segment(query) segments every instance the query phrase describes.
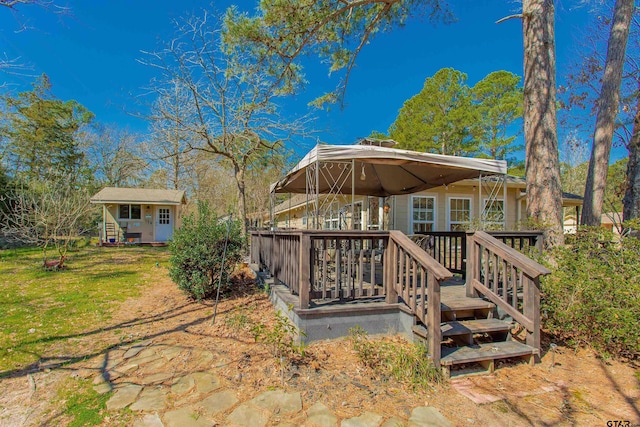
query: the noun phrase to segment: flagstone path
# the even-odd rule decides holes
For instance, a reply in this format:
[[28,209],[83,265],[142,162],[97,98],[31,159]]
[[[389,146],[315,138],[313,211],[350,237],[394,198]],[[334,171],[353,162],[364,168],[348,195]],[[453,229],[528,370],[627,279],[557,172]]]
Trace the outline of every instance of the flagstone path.
[[149,340],[110,352],[109,358],[101,360],[95,366],[76,372],[80,376],[93,379],[94,389],[99,393],[114,392],[106,404],[108,411],[117,411],[127,408],[138,415],[133,427],[208,427],[217,425],[259,427],[268,426],[351,427],[366,427],[425,426],[444,427],[453,425],[436,408],[425,406],[414,407],[408,419],[390,418],[375,412],[375,408],[363,408],[359,416],[340,420],[332,410],[320,401],[303,401],[301,392],[278,389],[259,392],[249,400],[242,401],[234,394],[234,386],[216,373],[223,365],[216,365],[214,353],[208,350],[185,347],[171,343],[156,343]]

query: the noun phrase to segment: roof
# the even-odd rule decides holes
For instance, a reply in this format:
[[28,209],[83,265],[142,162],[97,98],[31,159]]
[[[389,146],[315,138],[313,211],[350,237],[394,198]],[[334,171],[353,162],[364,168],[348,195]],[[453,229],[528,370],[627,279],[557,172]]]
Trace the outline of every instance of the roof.
[[137,188],[105,187],[89,199],[91,203],[130,203],[151,204],[178,205],[186,203],[185,190],[151,189]]
[[[325,145],[316,145],[285,177],[271,186],[271,192],[286,193],[305,193],[307,189],[307,168],[322,164],[323,169],[318,174],[318,193],[334,193],[366,195],[385,196],[413,193],[466,179],[476,178],[481,175],[505,174],[507,170],[506,162],[502,160],[480,159],[418,152],[373,145],[353,145],[347,146]],[[345,165],[352,161],[354,172],[359,174],[359,179],[345,179]],[[386,146],[392,141],[385,141]]]

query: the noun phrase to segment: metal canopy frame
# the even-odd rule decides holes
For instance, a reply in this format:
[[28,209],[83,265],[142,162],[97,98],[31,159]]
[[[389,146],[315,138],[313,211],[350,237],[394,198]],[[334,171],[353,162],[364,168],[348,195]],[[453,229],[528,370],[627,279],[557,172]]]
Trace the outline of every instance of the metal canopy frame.
[[[355,199],[354,186],[355,176],[354,172],[355,166],[355,160],[347,161],[336,161],[326,162],[318,159],[307,167],[306,172],[306,195],[307,197],[305,209],[307,218],[307,229],[311,228],[309,224],[313,224],[313,229],[322,229],[326,219],[327,207],[331,210],[331,206],[335,203],[339,203],[341,199],[346,199],[342,191],[347,182],[351,181],[351,197],[350,212],[352,220],[354,215],[354,205]],[[320,197],[319,186],[320,178],[327,179],[333,177],[327,171],[336,167],[339,172],[336,177],[332,180],[329,191],[326,197]],[[342,222],[339,217],[338,225],[340,229],[342,226]],[[310,204],[315,208],[310,211]],[[351,226],[353,228],[353,220]]]
[[479,220],[482,229],[491,228],[498,223],[501,230],[506,229],[507,195],[507,191],[506,174],[498,175],[481,175],[478,177],[479,199],[478,201],[479,205],[478,212],[480,212]]
[[[360,189],[357,194],[367,196],[378,194],[362,192],[362,186],[356,183],[356,179],[367,182],[367,175],[371,174],[374,179],[381,179],[373,165],[397,165],[403,168],[404,173],[412,174],[403,165],[411,164],[416,165],[425,160],[424,167],[429,170],[433,179],[441,182],[429,188],[455,182],[448,174],[449,168],[459,172],[466,169],[466,178],[462,176],[457,179],[469,179],[469,172],[478,179],[479,195],[478,207],[479,219],[482,227],[497,223],[496,218],[501,216],[501,227],[505,228],[507,207],[506,162],[486,159],[473,159],[413,152],[380,147],[332,146],[315,146],[286,177],[271,186],[272,195],[292,189],[299,193],[304,189],[306,195],[305,212],[307,229],[323,229],[327,215],[335,204],[342,205],[341,213],[350,215],[351,221],[342,221],[345,216],[340,215],[338,221],[340,229],[346,223],[348,228],[353,228],[355,224],[354,217],[356,186]],[[271,212],[271,225],[275,227],[273,210],[275,201],[272,197]],[[402,192],[389,194],[414,194],[403,187]],[[362,167],[361,176],[356,177],[358,167]],[[325,155],[326,150],[335,150]],[[350,204],[348,198],[349,192],[351,196]],[[325,151],[319,152],[321,147]]]

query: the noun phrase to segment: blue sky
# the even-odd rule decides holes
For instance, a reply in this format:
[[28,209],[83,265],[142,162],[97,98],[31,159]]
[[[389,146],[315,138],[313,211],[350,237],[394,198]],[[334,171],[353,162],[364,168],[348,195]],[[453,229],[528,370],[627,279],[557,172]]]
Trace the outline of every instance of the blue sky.
[[[8,88],[15,91],[28,90],[36,75],[46,73],[51,79],[54,94],[62,100],[75,99],[96,114],[97,121],[127,126],[134,130],[145,131],[148,124],[131,116],[127,111],[136,111],[136,97],[143,93],[155,71],[136,61],[144,56],[141,52],[153,50],[169,39],[174,30],[172,21],[210,7],[208,3],[198,1],[138,0],[55,1],[69,6],[70,14],[57,14],[31,6],[22,6],[16,13],[0,8],[0,53],[10,58],[18,57],[33,68],[24,75],[0,75]],[[458,21],[454,24],[437,26],[418,20],[410,22],[403,28],[377,36],[362,52],[351,76],[344,109],[335,106],[328,111],[318,112],[317,130],[322,141],[334,144],[349,144],[375,130],[385,132],[396,116],[404,101],[420,91],[425,79],[443,67],[453,67],[468,74],[468,82],[471,86],[492,71],[505,70],[522,75],[522,33],[520,20],[510,20],[498,25],[494,22],[505,16],[518,12],[518,3],[511,0],[470,0],[457,2],[452,6]],[[589,16],[587,8],[573,7],[580,2],[563,1],[556,4],[556,48],[559,84],[576,54],[577,41],[583,36]],[[306,91],[287,103],[288,111],[305,112],[309,101],[335,86],[338,76],[328,76],[328,68],[311,63],[305,70],[309,82]],[[222,11],[233,2],[242,10],[252,11],[255,1],[215,1],[211,6]],[[302,149],[311,147],[315,141],[307,141]]]

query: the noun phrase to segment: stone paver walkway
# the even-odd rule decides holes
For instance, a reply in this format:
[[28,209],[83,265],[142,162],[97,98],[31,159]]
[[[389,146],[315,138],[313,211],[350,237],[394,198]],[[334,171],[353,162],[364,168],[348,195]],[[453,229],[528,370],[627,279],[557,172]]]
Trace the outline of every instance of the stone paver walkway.
[[216,368],[212,363],[215,357],[210,351],[193,349],[167,344],[155,344],[149,340],[123,349],[99,366],[100,374],[94,378],[94,389],[99,393],[114,392],[107,402],[107,410],[117,411],[127,408],[138,414],[133,427],[209,427],[214,425],[260,427],[268,425],[322,427],[384,427],[399,426],[418,427],[422,426],[445,427],[453,425],[436,408],[424,406],[414,408],[409,419],[389,418],[377,413],[363,409],[359,416],[340,420],[333,411],[322,402],[304,402],[300,393],[277,390],[259,392],[249,400],[241,401],[236,395],[232,384],[228,384],[216,374]]

